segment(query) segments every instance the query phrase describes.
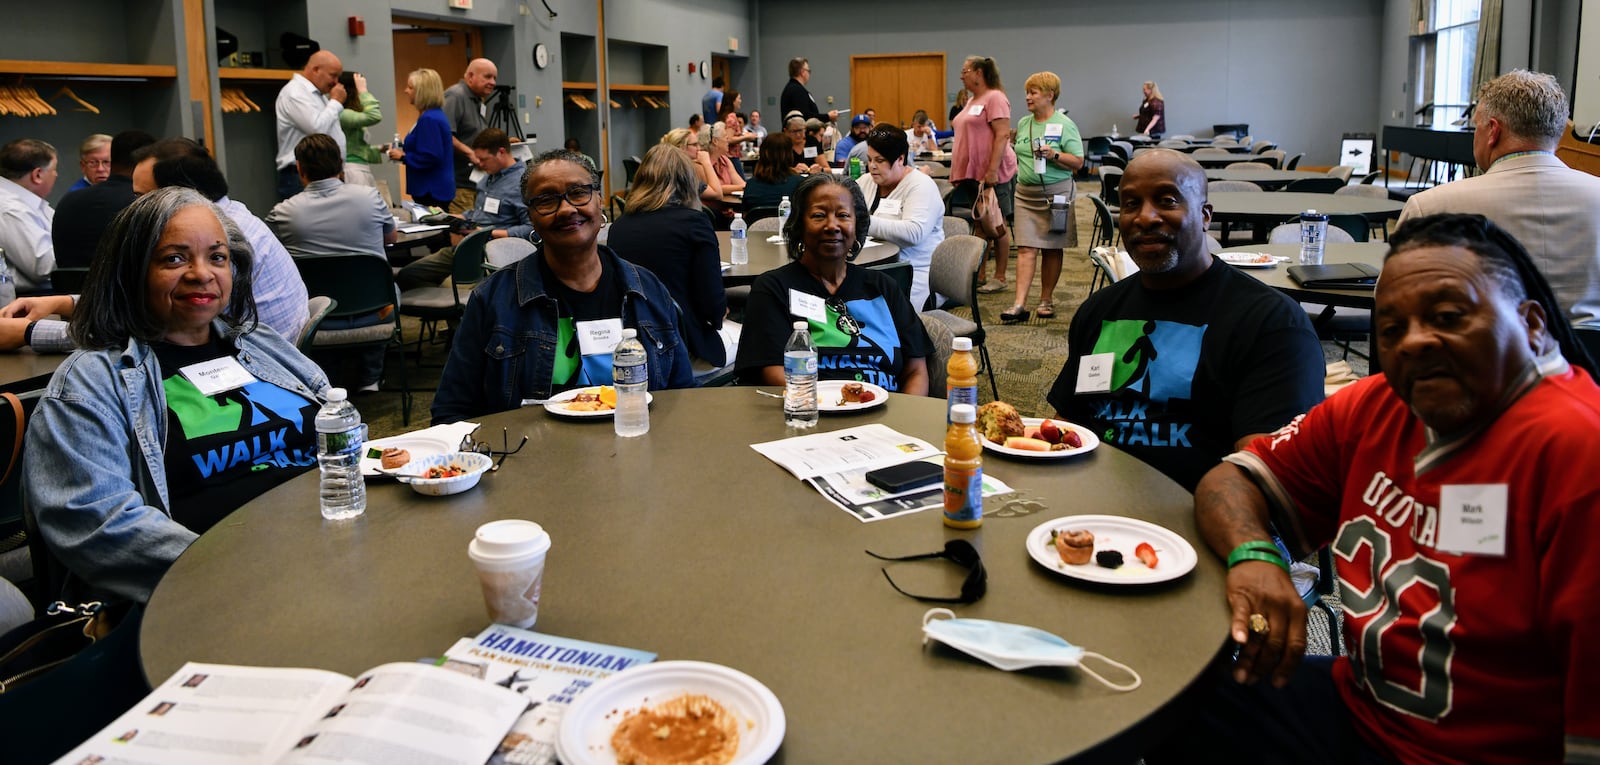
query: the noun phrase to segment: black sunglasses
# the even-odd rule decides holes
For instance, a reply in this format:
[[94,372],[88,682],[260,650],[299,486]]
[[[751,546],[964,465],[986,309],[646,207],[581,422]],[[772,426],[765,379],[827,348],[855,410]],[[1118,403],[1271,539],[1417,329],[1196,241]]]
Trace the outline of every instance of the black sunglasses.
[[835,324],[839,330],[853,337],[861,334],[861,323],[853,317],[844,301],[835,297],[829,299],[825,304],[839,316]]
[[923,602],[970,604],[982,598],[986,592],[987,576],[980,555],[974,546],[965,539],[949,540],[941,551],[900,557],[883,556],[869,551],[865,551],[869,556],[886,561],[908,561],[943,558],[947,559],[969,570],[957,597],[922,596],[906,592],[895,583],[885,567],[881,571],[894,589],[904,595]]
[[494,450],[491,443],[478,440],[470,433],[463,437],[459,447],[459,451],[480,453],[492,458],[498,455],[500,459],[495,465],[495,470],[508,456],[518,453],[524,447],[528,440],[528,436],[524,434],[516,449],[509,449],[509,442],[508,429],[502,428],[502,450]]

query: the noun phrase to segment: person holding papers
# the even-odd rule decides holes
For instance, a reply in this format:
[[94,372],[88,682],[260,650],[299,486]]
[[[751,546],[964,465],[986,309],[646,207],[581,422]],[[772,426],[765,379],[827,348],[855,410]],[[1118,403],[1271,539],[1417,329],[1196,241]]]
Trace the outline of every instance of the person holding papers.
[[329,383],[320,369],[271,328],[258,323],[251,276],[252,250],[237,225],[194,189],[168,187],[144,195],[115,219],[90,270],[70,328],[79,350],[63,364],[49,383],[30,423],[24,462],[24,491],[47,545],[69,570],[68,603],[94,599],[146,601],[168,567],[196,537],[240,505],[317,464],[314,418]]
[[818,351],[818,378],[873,383],[891,391],[927,396],[929,380],[926,359],[932,353],[926,330],[898,283],[882,272],[850,264],[865,244],[870,218],[867,203],[859,187],[850,179],[825,173],[807,177],[797,188],[792,215],[785,229],[791,263],[760,276],[751,289],[735,368],[741,379],[749,384],[784,385],[783,354],[795,320],[806,320]]
[[537,252],[490,276],[476,288],[459,326],[431,409],[434,424],[449,423],[519,407],[526,400],[542,400],[566,389],[612,383],[612,349],[621,341],[623,327],[635,328],[648,356],[649,389],[694,387],[687,347],[678,332],[679,312],[667,290],[655,275],[626,261],[597,241],[602,220],[599,172],[580,155],[563,149],[546,152],[532,161],[522,183],[522,194],[542,245]]

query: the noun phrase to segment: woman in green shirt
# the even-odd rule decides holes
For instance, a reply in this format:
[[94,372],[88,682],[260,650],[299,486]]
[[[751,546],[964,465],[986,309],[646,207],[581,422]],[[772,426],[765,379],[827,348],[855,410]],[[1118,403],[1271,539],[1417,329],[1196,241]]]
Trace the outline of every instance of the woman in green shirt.
[[[1084,164],[1084,151],[1078,128],[1066,115],[1055,111],[1060,91],[1060,78],[1050,71],[1032,74],[1025,82],[1025,102],[1029,112],[1016,124],[1014,148],[1019,161],[1014,216],[1014,233],[1017,246],[1017,277],[1015,304],[1000,316],[1007,323],[1026,321],[1031,314],[1025,307],[1039,253],[1043,252],[1042,289],[1037,311],[1040,318],[1054,318],[1052,294],[1061,274],[1064,247],[1078,246],[1073,208],[1075,194],[1073,173]],[[1066,203],[1065,227],[1058,231],[1052,229],[1051,200],[1058,196]]]
[[366,78],[359,73],[347,72],[340,77],[346,93],[345,107],[340,116],[340,124],[346,138],[345,183],[373,187],[376,183],[368,165],[381,163],[383,150],[370,145],[366,139],[366,128],[379,123],[383,117],[378,99],[368,91]]

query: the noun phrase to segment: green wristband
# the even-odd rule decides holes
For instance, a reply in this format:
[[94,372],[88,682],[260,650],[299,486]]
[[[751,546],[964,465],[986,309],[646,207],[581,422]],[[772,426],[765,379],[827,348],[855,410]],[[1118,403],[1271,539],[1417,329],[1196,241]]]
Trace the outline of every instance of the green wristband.
[[1228,558],[1230,567],[1235,563],[1235,556],[1244,551],[1254,550],[1274,554],[1281,558],[1285,556],[1275,543],[1265,540],[1252,540],[1240,544],[1231,551]]
[[1286,574],[1291,572],[1288,564],[1277,552],[1269,553],[1253,550],[1236,550],[1229,555],[1228,563],[1230,569],[1242,562],[1249,561],[1259,561],[1271,563],[1283,569]]

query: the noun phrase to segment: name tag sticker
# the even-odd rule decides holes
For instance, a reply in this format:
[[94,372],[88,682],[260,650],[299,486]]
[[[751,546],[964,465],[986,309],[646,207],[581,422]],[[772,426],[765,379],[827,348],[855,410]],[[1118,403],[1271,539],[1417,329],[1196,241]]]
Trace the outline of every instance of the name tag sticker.
[[487,177],[487,173],[480,169],[474,168],[469,175],[469,181],[476,185],[480,183]]
[[1114,353],[1089,354],[1081,358],[1078,372],[1076,393],[1108,392],[1111,388],[1111,375],[1114,363]]
[[622,338],[623,325],[620,318],[575,322],[575,328],[579,341],[580,354],[588,356],[612,353]]
[[1063,133],[1063,125],[1053,123],[1045,125],[1045,132],[1044,134],[1046,138],[1060,138]]
[[898,218],[902,212],[902,200],[885,198],[879,201],[878,212],[886,216],[892,216]]
[[1440,490],[1438,539],[1437,548],[1442,551],[1463,554],[1476,554],[1505,557],[1508,487],[1504,484],[1482,484],[1478,485],[1443,485]]
[[484,202],[484,211],[490,215],[498,214],[500,210],[500,201],[498,198],[490,197],[485,197]]
[[237,389],[256,381],[253,375],[242,366],[234,357],[227,356],[190,365],[180,368],[180,374],[197,388],[203,395],[211,396]]
[[790,314],[796,317],[814,321],[821,324],[826,322],[826,311],[824,298],[799,291],[799,290],[790,289]]
[[479,104],[478,110],[480,117],[487,117],[487,109],[486,104]]
[[816,158],[818,154],[818,147],[812,146],[808,146],[803,149],[803,156],[808,159]]
[[974,104],[968,108],[967,113],[972,116],[982,116],[985,107],[981,104]]

